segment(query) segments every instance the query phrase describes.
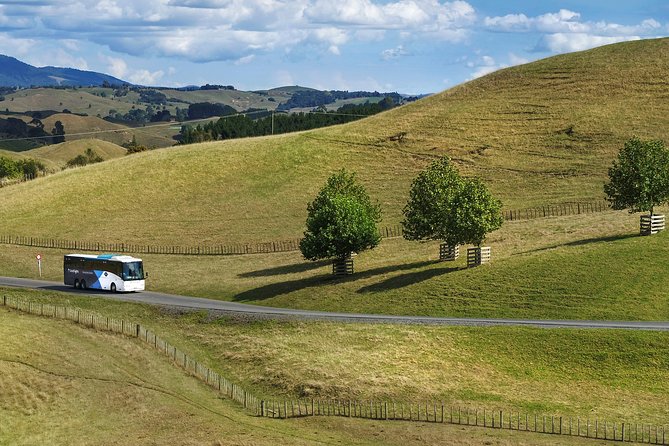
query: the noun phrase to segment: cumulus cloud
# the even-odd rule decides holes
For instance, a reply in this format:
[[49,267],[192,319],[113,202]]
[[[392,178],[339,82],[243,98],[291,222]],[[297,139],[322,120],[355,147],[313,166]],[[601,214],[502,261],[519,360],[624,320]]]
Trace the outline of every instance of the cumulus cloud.
[[[160,80],[164,77],[165,73],[164,71],[160,70],[154,72],[144,69],[130,69],[126,61],[123,58],[107,56],[100,54],[99,59],[106,65],[108,73],[117,78],[129,81],[132,83],[142,85],[158,85]],[[169,67],[168,72],[171,76],[177,70],[173,67]]]
[[387,61],[400,58],[404,56],[409,55],[409,52],[402,46],[404,45],[399,45],[398,47],[382,51],[381,55],[382,59]]
[[122,79],[128,74],[128,69],[127,64],[124,60],[120,58],[116,58],[109,56],[102,56],[101,54],[100,58],[107,64],[107,71],[113,76]]
[[562,9],[556,13],[549,13],[534,17],[529,17],[524,14],[511,14],[500,17],[486,17],[484,20],[484,25],[491,30],[510,32],[517,31],[560,32],[584,32],[588,31],[589,25],[579,22],[580,14],[566,9]]
[[130,82],[134,84],[151,86],[159,84],[160,79],[162,79],[165,73],[161,70],[153,72],[146,70],[138,70],[134,72],[129,76]]
[[343,0],[335,2],[328,0],[167,0],[138,2],[134,0],[70,0],[8,1],[0,2],[0,26],[29,29],[36,39],[57,36],[62,39],[90,41],[119,52],[137,56],[159,56],[176,57],[197,62],[220,60],[239,61],[249,56],[279,49],[287,51],[299,45],[315,45],[320,53],[341,54],[348,43],[383,39],[387,32],[401,33],[406,36],[425,36],[446,41],[461,41],[476,20],[475,9],[465,0]]
[[556,13],[549,13],[533,17],[529,17],[523,14],[513,14],[497,17],[485,17],[484,24],[487,28],[494,31],[513,32],[526,32],[531,31],[545,33],[565,33],[590,34],[602,36],[620,36],[645,35],[652,34],[663,27],[655,19],[647,19],[636,25],[624,25],[602,21],[597,22],[581,21],[580,13],[564,9]]
[[499,63],[492,57],[488,55],[483,55],[475,61],[467,61],[466,66],[474,69],[469,78],[469,80],[475,79],[491,73],[500,69],[522,64],[529,62],[530,61],[513,53],[508,53],[508,62],[504,63]]
[[4,33],[0,33],[0,49],[5,48],[11,48],[12,54],[20,56],[28,55],[39,43],[36,39],[14,38],[8,34]]
[[543,36],[535,48],[535,51],[548,51],[558,53],[580,51],[604,45],[633,40],[640,40],[641,36],[621,36],[615,37],[592,35],[581,33],[565,34],[567,33],[557,33]]
[[[317,0],[305,7],[304,16],[309,22],[317,24],[335,24],[341,27],[377,30],[401,30],[420,33],[433,33],[443,31],[455,31],[472,25],[476,19],[475,9],[466,1],[441,2],[434,0],[400,0],[395,2],[383,3],[370,0],[346,0],[334,2],[330,0]],[[451,36],[447,33],[443,33],[446,38]]]
[[625,25],[603,21],[582,21],[580,13],[565,9],[562,9],[556,13],[549,13],[530,18],[524,14],[512,14],[495,17],[486,17],[483,21],[485,27],[490,30],[500,32],[537,32],[543,34],[533,51],[548,51],[557,53],[583,50],[607,44],[639,39],[645,37],[661,35],[663,30],[662,24],[652,18],[633,25]]

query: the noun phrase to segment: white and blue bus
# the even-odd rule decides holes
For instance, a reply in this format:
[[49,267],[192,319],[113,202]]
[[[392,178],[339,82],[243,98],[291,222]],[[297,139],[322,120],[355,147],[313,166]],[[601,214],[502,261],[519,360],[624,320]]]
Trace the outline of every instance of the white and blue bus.
[[145,277],[142,260],[131,256],[107,254],[99,255],[75,254],[64,255],[64,284],[73,286],[82,289],[88,288],[122,292],[141,291],[145,289]]

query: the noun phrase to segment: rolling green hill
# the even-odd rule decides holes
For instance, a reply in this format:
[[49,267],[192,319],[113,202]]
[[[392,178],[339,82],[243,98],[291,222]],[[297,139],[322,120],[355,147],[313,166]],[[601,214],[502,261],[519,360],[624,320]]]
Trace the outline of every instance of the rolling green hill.
[[128,152],[125,148],[107,141],[89,138],[87,139],[80,139],[66,142],[54,145],[45,146],[22,153],[22,155],[53,163],[60,167],[62,167],[70,160],[77,156],[85,153],[89,148],[95,151],[103,160],[107,160],[124,156]]
[[83,155],[87,149],[91,149],[104,160],[120,157],[126,155],[127,151],[125,148],[107,141],[89,138],[87,139],[80,139],[52,145],[43,146],[38,148],[17,153],[18,152],[6,151],[0,150],[0,156],[16,159],[29,158],[36,159],[44,164],[48,171],[54,171],[62,169],[68,161],[79,155]]
[[[358,172],[370,195],[382,204],[384,224],[398,224],[411,179],[433,158],[445,154],[453,158],[465,174],[481,176],[508,209],[601,197],[608,166],[624,141],[633,135],[669,139],[669,103],[666,99],[669,74],[669,38],[616,44],[579,53],[558,56],[522,66],[505,69],[434,96],[355,123],[298,134],[211,143],[159,150],[52,176],[1,190],[0,232],[36,236],[139,243],[209,244],[279,240],[301,236],[307,205],[330,173],[342,167]],[[70,210],[75,203],[89,203],[104,197],[102,212],[79,212],[75,228]],[[406,131],[403,141],[392,137]],[[102,179],[114,178],[114,187]]]

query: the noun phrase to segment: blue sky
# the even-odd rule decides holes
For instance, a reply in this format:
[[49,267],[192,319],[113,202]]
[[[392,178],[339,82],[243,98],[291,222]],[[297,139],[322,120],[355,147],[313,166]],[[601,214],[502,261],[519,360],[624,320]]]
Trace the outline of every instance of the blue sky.
[[437,92],[498,69],[554,55],[627,40],[669,36],[669,2],[665,0],[605,1],[427,0],[0,0],[0,52],[38,66],[62,66],[104,72],[137,84],[169,86],[201,85],[206,83],[232,85],[241,90],[263,89],[286,85],[300,85],[323,89],[395,91],[410,94]]

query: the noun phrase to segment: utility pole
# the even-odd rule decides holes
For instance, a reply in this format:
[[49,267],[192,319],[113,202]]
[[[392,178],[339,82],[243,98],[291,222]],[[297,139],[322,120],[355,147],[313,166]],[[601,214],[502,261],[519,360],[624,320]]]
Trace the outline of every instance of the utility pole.
[[271,134],[274,135],[274,111],[272,111],[271,120]]

